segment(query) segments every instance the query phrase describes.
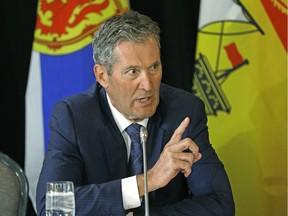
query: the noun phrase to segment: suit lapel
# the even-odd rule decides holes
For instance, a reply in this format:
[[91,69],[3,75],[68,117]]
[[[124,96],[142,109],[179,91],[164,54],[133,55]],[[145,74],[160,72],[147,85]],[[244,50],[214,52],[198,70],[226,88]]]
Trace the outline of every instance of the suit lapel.
[[149,169],[153,167],[157,161],[162,151],[163,147],[163,138],[165,130],[162,128],[161,127],[161,117],[159,113],[157,111],[156,114],[152,117],[149,120],[147,130],[148,130],[147,147],[146,145],[147,155],[147,160],[148,158],[147,164],[147,168]]
[[106,154],[112,179],[116,179],[126,177],[128,168],[127,161],[127,154],[126,145],[123,138],[121,133],[118,128],[110,110],[105,93],[104,89],[103,87],[100,91],[101,104],[102,114],[103,112],[102,119],[104,127],[103,126],[101,135],[102,139],[102,144]]
[[122,178],[127,176],[128,165],[127,164],[127,152],[125,143],[121,134],[119,130],[115,130],[115,127],[110,124],[104,127],[102,133],[102,143],[107,157],[107,161],[109,165],[110,172],[112,177],[112,179]]

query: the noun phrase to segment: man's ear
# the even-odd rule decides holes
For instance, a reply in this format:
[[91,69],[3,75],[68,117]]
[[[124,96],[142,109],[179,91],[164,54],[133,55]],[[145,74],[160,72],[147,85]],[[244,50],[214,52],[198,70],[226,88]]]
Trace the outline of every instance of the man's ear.
[[108,85],[108,79],[107,75],[108,76],[106,68],[102,65],[98,64],[95,64],[93,70],[94,68],[94,74],[96,78],[96,79],[105,89]]

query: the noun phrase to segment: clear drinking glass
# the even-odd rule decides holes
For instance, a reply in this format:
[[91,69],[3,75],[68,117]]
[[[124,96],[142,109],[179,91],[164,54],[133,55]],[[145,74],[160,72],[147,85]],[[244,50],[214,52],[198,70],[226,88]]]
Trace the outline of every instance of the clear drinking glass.
[[73,182],[69,181],[56,181],[54,182],[48,182],[47,184],[46,199],[46,216],[75,216],[75,204],[74,191],[74,187]]

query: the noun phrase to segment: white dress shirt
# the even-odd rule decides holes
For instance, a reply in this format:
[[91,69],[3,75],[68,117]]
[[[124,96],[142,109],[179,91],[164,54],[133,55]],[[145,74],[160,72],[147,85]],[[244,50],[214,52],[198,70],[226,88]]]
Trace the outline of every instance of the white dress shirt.
[[[136,176],[131,176],[133,177],[128,177],[121,180],[122,191],[123,205],[124,209],[127,210],[133,208],[139,207],[141,204],[141,200],[139,196],[138,188],[137,183]],[[127,150],[128,159],[127,163],[128,163],[130,154],[131,146],[131,141],[129,136],[125,130],[129,125],[133,123],[133,122],[125,118],[112,104],[108,95],[106,94],[107,95],[108,103],[112,113],[114,119],[123,137],[126,144]],[[148,121],[148,117],[140,122],[136,122],[146,128],[147,128]]]

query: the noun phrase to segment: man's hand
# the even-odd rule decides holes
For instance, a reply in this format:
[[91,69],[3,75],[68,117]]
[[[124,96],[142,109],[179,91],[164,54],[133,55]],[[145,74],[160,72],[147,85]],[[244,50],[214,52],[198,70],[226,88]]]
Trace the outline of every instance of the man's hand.
[[[198,152],[199,150],[198,146],[189,138],[181,139],[182,135],[189,124],[190,120],[187,116],[174,132],[169,142],[167,143],[154,167],[147,172],[148,186],[148,192],[154,191],[167,185],[180,171],[187,177],[191,174],[192,168],[193,163],[197,161],[203,156]],[[138,188],[140,196],[143,196],[144,192],[143,174],[137,177]]]

